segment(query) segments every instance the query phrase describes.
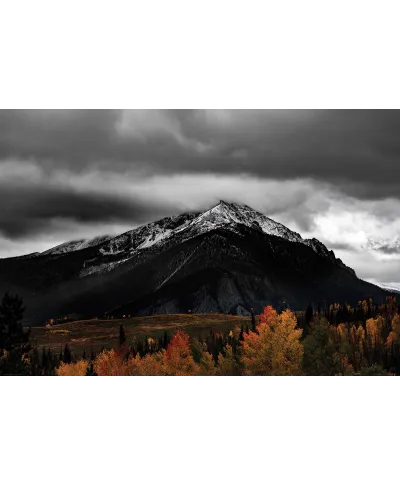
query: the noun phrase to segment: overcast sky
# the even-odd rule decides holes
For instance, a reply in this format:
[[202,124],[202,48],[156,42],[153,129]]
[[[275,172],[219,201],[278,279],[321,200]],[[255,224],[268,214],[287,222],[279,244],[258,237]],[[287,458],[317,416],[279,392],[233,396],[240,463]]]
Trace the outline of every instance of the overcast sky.
[[358,276],[371,281],[400,284],[400,252],[395,243],[400,234],[400,111],[334,110],[168,110],[84,111],[76,110],[11,111],[2,110],[0,117],[0,258],[46,250],[64,241],[111,233],[116,234],[161,217],[185,211],[206,209],[221,199],[247,204],[308,237],[317,237],[357,272]]

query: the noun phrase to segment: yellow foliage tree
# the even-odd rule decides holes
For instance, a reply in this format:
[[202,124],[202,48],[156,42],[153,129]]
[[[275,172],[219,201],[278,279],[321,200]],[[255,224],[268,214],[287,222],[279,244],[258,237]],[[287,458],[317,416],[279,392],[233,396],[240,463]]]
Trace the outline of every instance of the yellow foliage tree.
[[391,323],[391,331],[388,336],[386,344],[389,347],[391,347],[395,344],[400,343],[400,316],[397,312],[393,317]]
[[216,374],[216,368],[214,359],[212,355],[208,352],[204,352],[200,360],[199,366],[200,370],[200,375],[207,376],[211,376]]
[[380,315],[376,318],[371,318],[366,321],[366,327],[367,341],[369,348],[374,349],[378,348],[382,343],[382,329],[384,324],[384,320]]
[[65,364],[67,363],[61,363],[59,367],[56,370],[56,374],[59,376],[85,376],[86,374],[86,370],[88,366],[88,362],[84,360],[81,360],[75,363]]
[[260,316],[260,323],[256,328],[256,332],[245,333],[243,342],[241,344],[241,359],[245,375],[296,375],[301,373],[301,368],[303,353],[303,347],[300,341],[302,330],[297,328],[297,321],[294,313],[289,310],[283,311],[280,315],[269,305]]
[[127,374],[127,364],[124,358],[123,353],[113,349],[111,350],[105,350],[99,354],[96,358],[94,362],[94,369],[96,373],[100,376],[121,376]]
[[147,354],[142,358],[138,355],[134,358],[130,357],[127,362],[127,367],[128,371],[127,375],[152,376],[164,375],[162,367],[162,361],[165,351],[155,354]]
[[232,346],[228,344],[225,348],[223,353],[219,353],[218,356],[217,375],[226,376],[234,376],[239,374],[238,364],[237,363],[234,356]]

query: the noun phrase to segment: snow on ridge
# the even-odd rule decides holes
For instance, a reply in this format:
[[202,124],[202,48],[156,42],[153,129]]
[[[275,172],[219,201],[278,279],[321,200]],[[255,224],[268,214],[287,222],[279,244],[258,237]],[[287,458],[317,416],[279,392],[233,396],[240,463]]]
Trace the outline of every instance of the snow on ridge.
[[197,214],[187,213],[164,218],[160,220],[143,225],[125,233],[115,237],[109,241],[107,245],[103,246],[100,250],[103,255],[116,254],[127,251],[134,252],[142,249],[146,249],[158,244],[164,240],[175,234],[175,232],[181,228],[185,228]]
[[41,256],[44,255],[58,255],[76,251],[99,245],[105,242],[111,238],[111,236],[98,236],[92,239],[83,239],[72,241],[66,242],[52,248],[41,253],[37,254]]

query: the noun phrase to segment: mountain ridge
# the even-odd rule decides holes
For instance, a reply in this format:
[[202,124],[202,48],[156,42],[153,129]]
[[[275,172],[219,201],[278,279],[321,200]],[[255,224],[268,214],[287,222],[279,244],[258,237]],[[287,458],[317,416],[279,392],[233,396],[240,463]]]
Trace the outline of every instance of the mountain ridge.
[[[196,226],[202,226],[200,231],[208,231],[227,224],[240,224],[259,229],[266,234],[282,237],[293,242],[297,242],[307,245],[320,255],[336,261],[355,274],[354,270],[343,263],[340,259],[335,257],[334,252],[327,249],[325,245],[315,238],[309,239],[303,239],[300,234],[292,230],[244,204],[230,203],[221,200],[218,204],[203,212],[192,212],[166,217],[157,221],[148,223],[116,236],[99,236],[92,239],[83,239],[66,242],[40,253],[34,253],[35,256],[54,255],[66,253],[91,247],[102,246],[99,251],[105,255],[115,254],[122,251],[130,242],[131,250],[139,250],[148,248],[174,235],[173,233],[180,233],[195,228],[194,232],[196,233]],[[170,225],[176,225],[171,230]],[[191,232],[188,237],[194,237]]]
[[105,315],[118,315],[124,313],[150,314],[159,313],[212,312],[246,314],[253,308],[260,312],[265,304],[303,309],[311,302],[354,300],[371,296],[380,299],[384,299],[385,291],[361,279],[317,239],[304,239],[296,232],[245,205],[221,202],[204,212],[186,213],[165,218],[139,227],[114,237],[95,240],[100,244],[76,241],[72,244],[65,244],[41,254],[27,257],[0,260],[0,290],[21,294],[26,302],[28,311],[26,324],[44,323],[47,319],[73,313],[84,316]]

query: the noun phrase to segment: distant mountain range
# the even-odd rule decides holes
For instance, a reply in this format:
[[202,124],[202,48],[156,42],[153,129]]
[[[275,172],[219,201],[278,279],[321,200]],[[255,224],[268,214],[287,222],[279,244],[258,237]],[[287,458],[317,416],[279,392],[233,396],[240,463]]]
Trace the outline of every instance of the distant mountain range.
[[385,290],[390,292],[392,293],[396,293],[400,294],[400,284],[392,284],[380,283],[378,286]]
[[60,317],[72,313],[86,317],[107,313],[111,315],[198,312],[215,312],[245,314],[252,308],[259,312],[266,303],[280,307],[289,306],[294,309],[303,309],[311,302],[316,303],[353,301],[370,296],[379,301],[385,298],[386,293],[383,289],[359,279],[353,269],[349,268],[317,239],[304,239],[297,233],[247,206],[222,202],[203,213],[188,213],[166,218],[140,227],[116,237],[103,236],[90,240],[81,240],[65,243],[42,253],[0,260],[0,291],[17,292],[23,296],[27,307],[27,324],[39,324],[50,318]]

